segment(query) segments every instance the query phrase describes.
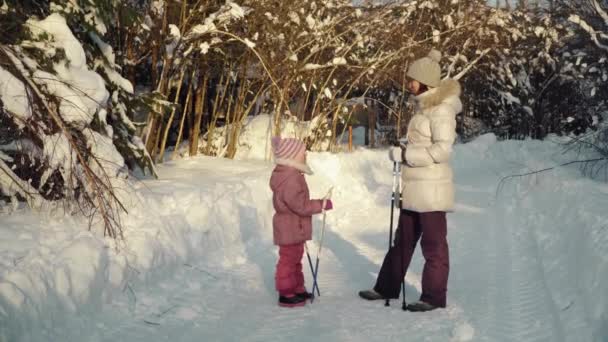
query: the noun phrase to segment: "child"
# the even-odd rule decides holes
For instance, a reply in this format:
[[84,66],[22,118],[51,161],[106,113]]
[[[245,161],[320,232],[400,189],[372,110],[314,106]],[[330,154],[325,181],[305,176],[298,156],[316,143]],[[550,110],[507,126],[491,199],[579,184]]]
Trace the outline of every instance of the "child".
[[[279,293],[279,306],[288,307],[303,306],[311,295],[304,287],[304,278],[301,261],[303,254],[305,241],[312,239],[312,215],[322,212],[322,200],[310,200],[308,187],[303,174],[313,174],[306,162],[306,148],[304,143],[296,139],[288,138],[272,137],[272,145],[276,166],[272,173],[270,180],[270,186],[273,192],[273,204],[275,211],[273,219],[273,234],[274,244],[279,246],[279,258],[276,269],[275,280],[276,289]],[[324,210],[331,210],[333,206],[331,201],[327,199]]]

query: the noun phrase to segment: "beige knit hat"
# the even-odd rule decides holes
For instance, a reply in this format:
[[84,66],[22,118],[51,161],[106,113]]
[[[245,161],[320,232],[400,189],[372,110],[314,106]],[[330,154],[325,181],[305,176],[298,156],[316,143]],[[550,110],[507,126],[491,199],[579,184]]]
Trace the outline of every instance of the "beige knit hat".
[[441,58],[441,52],[434,49],[432,49],[427,56],[414,61],[409,67],[407,72],[407,76],[429,87],[439,87],[441,80],[441,69],[439,65],[439,62]]

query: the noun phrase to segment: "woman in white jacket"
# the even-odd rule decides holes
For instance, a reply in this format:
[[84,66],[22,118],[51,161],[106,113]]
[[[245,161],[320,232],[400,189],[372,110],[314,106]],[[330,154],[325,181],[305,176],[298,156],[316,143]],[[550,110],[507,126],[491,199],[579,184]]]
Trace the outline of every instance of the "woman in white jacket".
[[407,128],[407,146],[393,148],[390,152],[391,160],[403,163],[402,174],[402,207],[393,245],[386,255],[373,290],[360,291],[360,296],[368,300],[389,299],[399,298],[400,286],[411,260],[416,244],[420,238],[425,264],[422,277],[422,293],[419,301],[406,307],[411,311],[426,311],[445,307],[449,269],[446,212],[453,210],[454,200],[453,175],[449,162],[453,143],[456,136],[456,115],[463,110],[460,99],[461,87],[457,81],[449,79],[441,80],[441,70],[439,64],[441,53],[433,49],[429,55],[413,62],[407,71],[409,91],[415,96],[416,111]]

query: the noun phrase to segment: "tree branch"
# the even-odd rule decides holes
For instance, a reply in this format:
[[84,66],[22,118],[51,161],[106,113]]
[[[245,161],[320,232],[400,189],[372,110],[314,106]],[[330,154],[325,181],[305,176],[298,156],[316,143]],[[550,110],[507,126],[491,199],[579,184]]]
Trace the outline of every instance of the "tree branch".
[[574,164],[591,163],[601,161],[608,161],[608,157],[602,157],[600,158],[590,159],[584,160],[580,160],[572,161],[561,164],[555,166],[542,169],[520,174],[510,175],[502,178],[497,186],[496,197],[498,197],[498,194],[502,188],[504,183],[508,180],[515,178],[519,178],[541,173],[553,170],[559,167],[562,167]]
[[608,14],[601,6],[597,0],[588,0],[592,3],[591,4],[597,13],[603,20],[604,21],[604,25],[608,26]]
[[598,38],[598,31],[597,31],[591,26],[581,18],[577,15],[572,15],[567,19],[571,22],[577,25],[582,29],[588,33],[593,41],[597,47],[603,50],[608,51],[608,45],[605,45],[600,42]]

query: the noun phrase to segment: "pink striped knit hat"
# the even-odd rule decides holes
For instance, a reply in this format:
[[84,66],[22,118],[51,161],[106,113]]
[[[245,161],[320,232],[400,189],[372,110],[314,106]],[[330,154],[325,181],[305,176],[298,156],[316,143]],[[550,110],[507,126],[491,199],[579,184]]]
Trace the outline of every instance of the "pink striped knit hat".
[[297,139],[291,138],[287,138],[283,139],[278,136],[276,136],[271,139],[272,148],[274,153],[275,159],[288,159],[295,160],[298,155],[305,152],[306,148],[305,144],[301,141]]

